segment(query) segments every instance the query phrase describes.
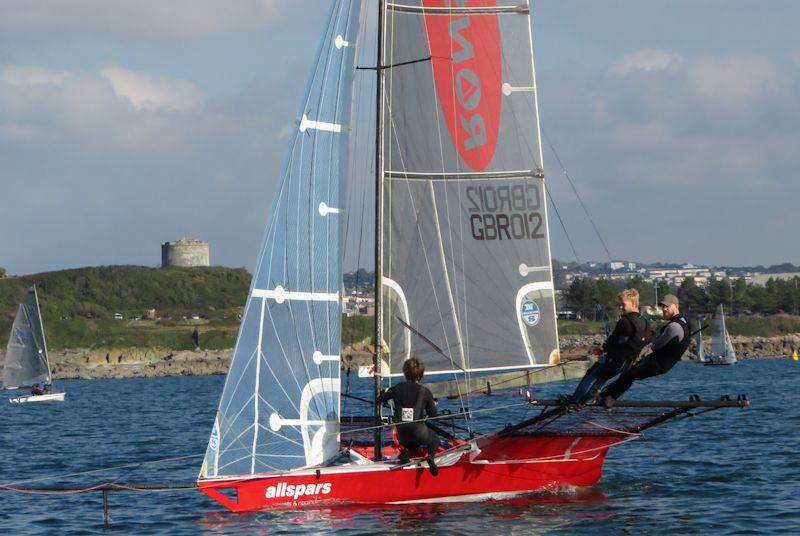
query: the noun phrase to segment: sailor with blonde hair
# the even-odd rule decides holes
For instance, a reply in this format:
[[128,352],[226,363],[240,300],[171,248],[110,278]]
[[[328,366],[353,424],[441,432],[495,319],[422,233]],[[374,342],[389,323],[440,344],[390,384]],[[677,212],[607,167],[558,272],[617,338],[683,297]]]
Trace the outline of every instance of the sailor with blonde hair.
[[602,345],[603,353],[595,364],[590,367],[576,389],[569,402],[573,404],[583,405],[589,403],[597,397],[604,383],[618,374],[628,369],[637,358],[642,350],[653,338],[647,322],[639,313],[639,294],[636,289],[628,288],[618,293],[618,304],[622,314],[614,329]]

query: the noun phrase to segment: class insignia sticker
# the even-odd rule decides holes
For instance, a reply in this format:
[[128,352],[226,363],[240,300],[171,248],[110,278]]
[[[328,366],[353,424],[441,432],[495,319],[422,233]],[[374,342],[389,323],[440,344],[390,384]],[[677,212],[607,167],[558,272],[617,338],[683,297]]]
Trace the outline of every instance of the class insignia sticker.
[[534,326],[538,324],[540,319],[540,308],[536,302],[528,299],[522,303],[520,312],[525,323],[529,326]]

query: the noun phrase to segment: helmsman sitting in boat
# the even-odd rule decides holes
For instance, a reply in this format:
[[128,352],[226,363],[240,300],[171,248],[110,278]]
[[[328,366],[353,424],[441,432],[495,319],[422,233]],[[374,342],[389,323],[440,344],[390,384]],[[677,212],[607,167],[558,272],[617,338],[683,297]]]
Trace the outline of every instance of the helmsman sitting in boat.
[[570,399],[569,403],[581,405],[591,402],[599,393],[604,383],[616,375],[628,369],[637,358],[642,350],[652,340],[652,334],[647,322],[639,313],[639,292],[635,289],[626,289],[618,294],[618,303],[622,314],[613,331],[607,338],[602,346],[604,354],[589,368]]
[[424,363],[416,357],[412,357],[403,363],[403,373],[406,380],[384,391],[378,399],[378,403],[385,403],[392,399],[394,406],[394,418],[398,439],[403,448],[398,459],[399,463],[406,463],[410,461],[411,451],[425,446],[427,450],[427,461],[431,474],[438,475],[438,469],[435,464],[434,457],[440,442],[435,432],[425,424],[423,417],[437,417],[436,405],[431,392],[428,388],[419,384],[424,374],[425,368]]
[[34,385],[33,384],[31,391],[31,395],[36,396],[43,395],[50,391],[50,386],[43,382],[40,382]]
[[678,298],[672,294],[666,294],[659,303],[662,309],[662,316],[669,321],[661,330],[652,345],[652,352],[624,373],[601,393],[600,398],[606,408],[611,407],[622,394],[629,389],[634,381],[666,373],[679,361],[691,343],[692,331],[689,321],[680,313]]

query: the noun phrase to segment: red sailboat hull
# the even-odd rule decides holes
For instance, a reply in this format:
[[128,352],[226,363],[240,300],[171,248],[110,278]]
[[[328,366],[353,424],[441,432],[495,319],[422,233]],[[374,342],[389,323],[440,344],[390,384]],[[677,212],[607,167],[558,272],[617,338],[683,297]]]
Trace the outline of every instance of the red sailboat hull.
[[234,512],[246,512],[274,508],[299,507],[335,504],[465,501],[504,497],[530,492],[568,487],[583,487],[595,485],[601,477],[604,459],[609,447],[623,439],[619,436],[583,436],[517,437],[499,438],[495,437],[475,443],[473,448],[455,455],[444,453],[436,459],[444,461],[437,477],[430,474],[426,463],[400,468],[393,462],[369,463],[313,468],[298,472],[253,477],[198,481],[199,490]]

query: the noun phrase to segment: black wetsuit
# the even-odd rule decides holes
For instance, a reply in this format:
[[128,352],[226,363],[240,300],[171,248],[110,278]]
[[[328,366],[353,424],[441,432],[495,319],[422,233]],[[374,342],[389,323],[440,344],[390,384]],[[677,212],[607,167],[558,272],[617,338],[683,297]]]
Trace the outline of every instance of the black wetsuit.
[[394,417],[398,438],[402,446],[409,450],[426,447],[430,456],[434,456],[439,445],[439,439],[435,432],[431,429],[421,420],[424,416],[431,417],[437,417],[437,412],[435,402],[429,389],[416,382],[406,381],[390,388],[378,397],[379,403],[394,400]]
[[678,314],[671,318],[667,324],[662,328],[652,347],[653,351],[620,376],[616,381],[603,390],[601,397],[610,396],[616,400],[626,391],[630,388],[634,381],[666,373],[678,362],[689,346],[691,341],[691,328],[689,322],[682,315]]
[[604,355],[594,364],[589,368],[573,394],[572,401],[581,404],[586,403],[591,400],[604,383],[614,376],[627,369],[639,355],[640,351],[651,341],[651,334],[647,321],[637,312],[622,314],[613,331],[607,338],[603,344]]

